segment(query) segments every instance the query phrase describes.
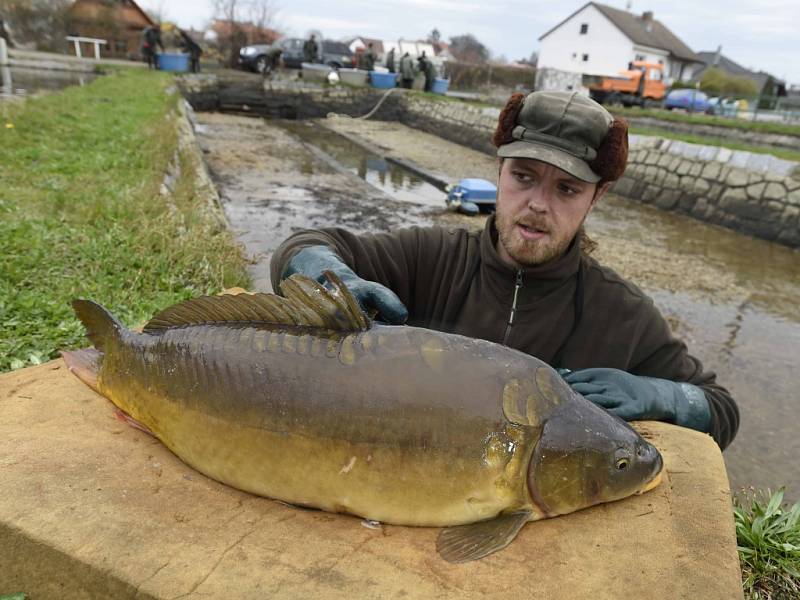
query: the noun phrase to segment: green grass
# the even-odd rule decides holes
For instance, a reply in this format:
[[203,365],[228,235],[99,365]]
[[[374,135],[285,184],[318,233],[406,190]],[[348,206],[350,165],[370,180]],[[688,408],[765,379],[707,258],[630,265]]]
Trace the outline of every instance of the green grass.
[[772,133],[782,135],[789,135],[800,136],[800,125],[792,125],[769,122],[753,121],[736,118],[727,118],[701,114],[689,114],[657,109],[622,108],[618,107],[605,107],[611,112],[626,118],[652,118],[667,121],[688,123],[698,125],[708,125],[764,133]]
[[771,495],[752,491],[734,498],[734,513],[738,547],[742,570],[743,587],[747,600],[763,600],[800,598],[800,502],[789,508],[783,504],[783,489]]
[[28,100],[20,105],[0,107],[0,327],[0,371],[38,363],[56,356],[60,349],[87,345],[82,328],[68,304],[73,297],[87,297],[104,304],[129,325],[139,325],[155,312],[177,301],[236,285],[247,285],[244,261],[228,232],[204,200],[194,195],[191,163],[181,156],[181,173],[172,196],[166,199],[158,193],[165,171],[177,148],[175,109],[179,96],[167,91],[173,80],[166,74],[132,69],[99,78],[89,86],[68,88],[62,92]]
[[629,131],[633,134],[662,137],[663,138],[679,140],[691,143],[712,146],[724,147],[734,150],[740,150],[762,154],[771,154],[779,158],[794,161],[800,161],[800,151],[796,151],[788,149],[753,145],[712,137],[675,132],[654,128],[631,126]]

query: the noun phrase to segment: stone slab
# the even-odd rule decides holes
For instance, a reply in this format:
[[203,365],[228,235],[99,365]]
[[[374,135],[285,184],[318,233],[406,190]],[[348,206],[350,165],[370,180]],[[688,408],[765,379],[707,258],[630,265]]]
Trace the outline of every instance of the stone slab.
[[678,598],[729,599],[742,597],[728,484],[720,451],[707,435],[651,421],[638,427],[662,451],[667,469],[663,484],[650,493],[551,520],[527,524],[516,541],[504,551],[473,563],[452,566],[439,558],[434,549],[438,529],[390,526],[368,529],[357,518],[295,508],[238,491],[207,478],[182,463],[156,440],[115,419],[112,405],[69,374],[60,360],[0,376],[0,595],[24,590],[33,598],[346,598],[412,598],[671,599]]

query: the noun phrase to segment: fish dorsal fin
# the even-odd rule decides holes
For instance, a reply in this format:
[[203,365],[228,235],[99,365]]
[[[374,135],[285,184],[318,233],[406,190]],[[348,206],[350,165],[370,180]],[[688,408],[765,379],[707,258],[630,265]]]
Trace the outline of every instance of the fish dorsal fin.
[[341,280],[333,272],[327,271],[323,274],[330,285],[330,289],[305,275],[296,274],[282,281],[280,286],[283,297],[273,294],[260,293],[201,297],[176,304],[156,314],[143,328],[144,333],[157,333],[167,329],[191,325],[206,325],[230,323],[272,325],[296,327],[306,327],[339,331],[362,331],[370,328],[370,322],[356,300]]

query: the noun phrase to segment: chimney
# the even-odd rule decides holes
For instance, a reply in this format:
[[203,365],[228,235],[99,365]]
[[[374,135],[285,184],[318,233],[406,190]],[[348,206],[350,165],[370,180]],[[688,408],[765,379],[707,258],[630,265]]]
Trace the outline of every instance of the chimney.
[[645,11],[642,15],[642,20],[646,31],[651,33],[653,26],[653,11]]
[[719,45],[714,56],[713,62],[713,66],[718,66],[719,62],[720,62],[722,46],[720,45]]

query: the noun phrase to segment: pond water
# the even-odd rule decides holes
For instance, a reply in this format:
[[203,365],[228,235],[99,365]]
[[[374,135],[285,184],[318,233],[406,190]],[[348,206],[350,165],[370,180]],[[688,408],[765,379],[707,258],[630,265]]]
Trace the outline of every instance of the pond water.
[[86,85],[100,75],[94,73],[41,69],[36,69],[13,67],[2,67],[2,93],[17,96],[23,96],[43,91],[56,91],[72,85]]
[[293,121],[284,121],[280,125],[306,142],[328,155],[337,165],[356,175],[363,180],[399,201],[421,204],[439,208],[443,207],[445,193],[435,187],[412,172],[373,153],[344,137],[313,122]]

